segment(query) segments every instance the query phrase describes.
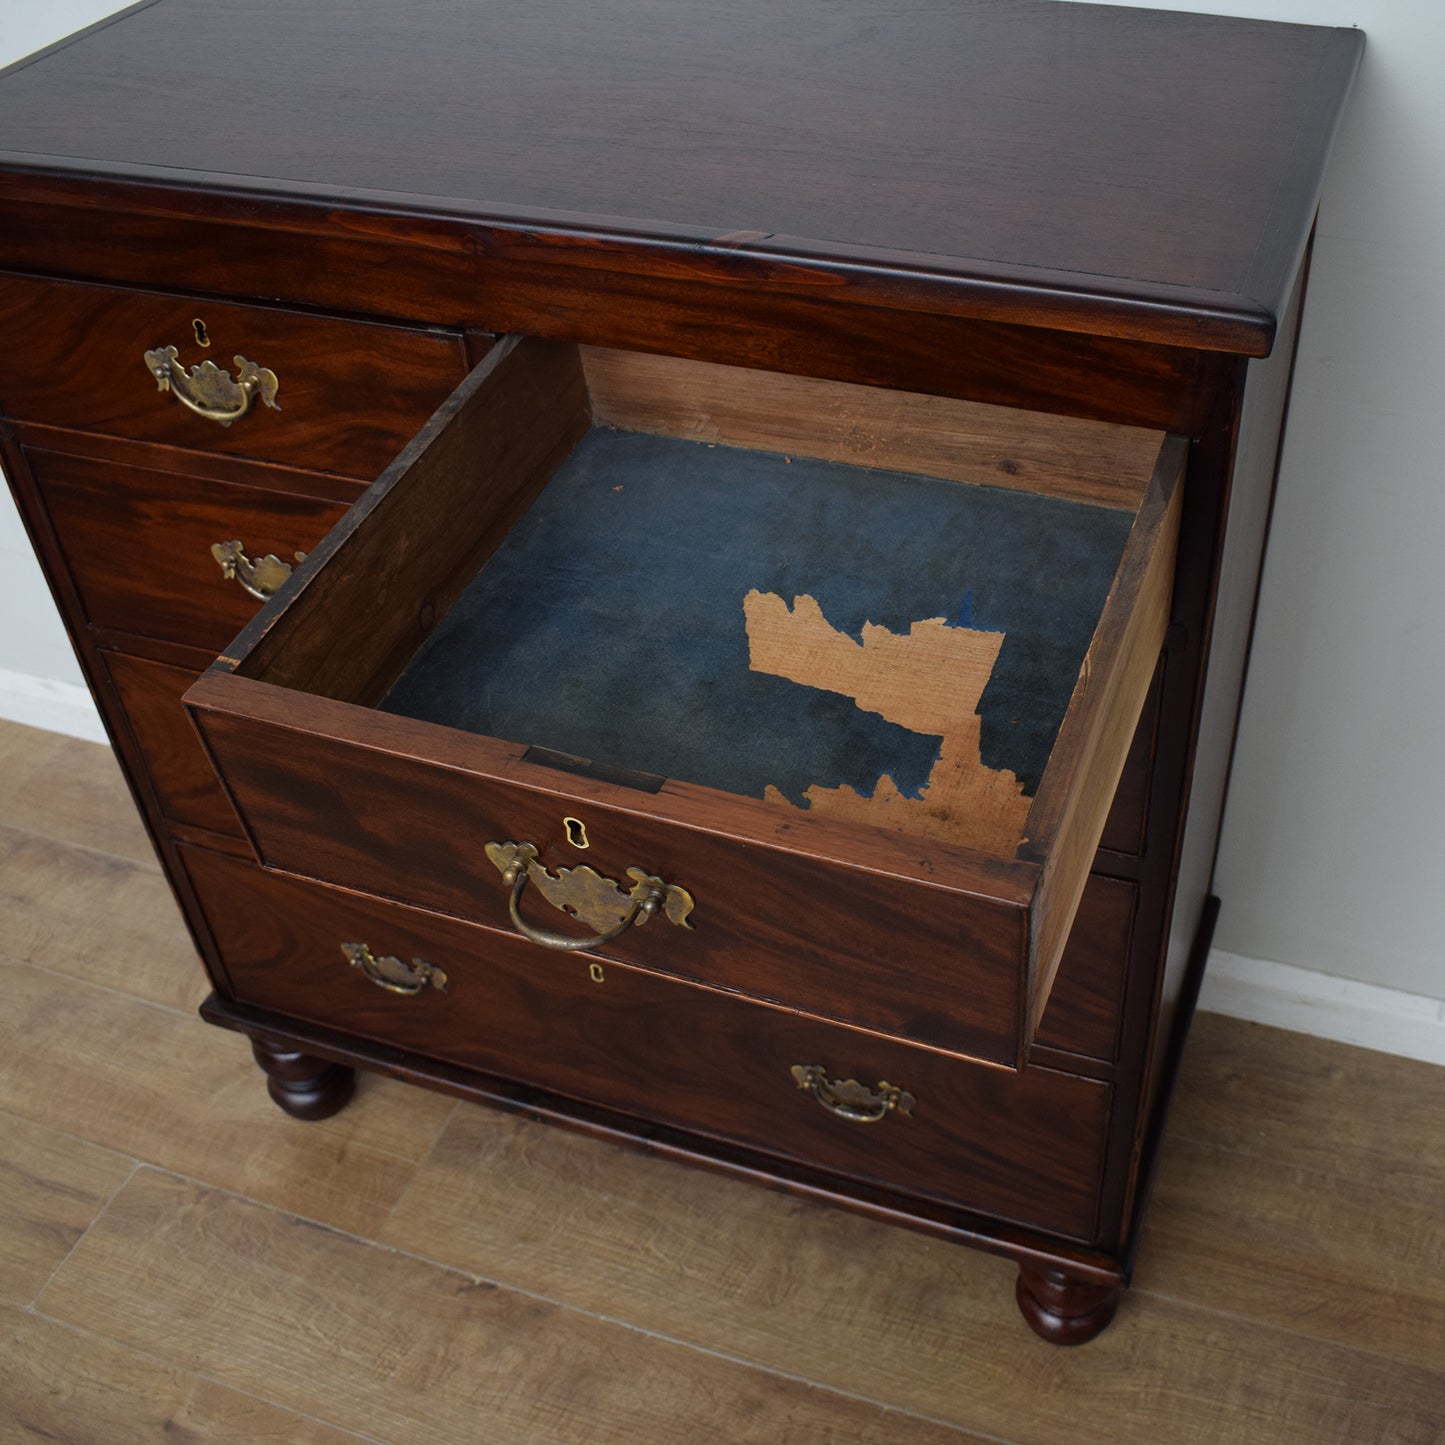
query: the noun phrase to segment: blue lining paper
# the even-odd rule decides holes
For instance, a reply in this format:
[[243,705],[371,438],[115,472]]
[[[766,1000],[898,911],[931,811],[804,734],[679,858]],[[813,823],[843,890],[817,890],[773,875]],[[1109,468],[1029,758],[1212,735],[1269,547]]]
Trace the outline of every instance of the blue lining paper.
[[749,591],[815,598],[830,626],[858,639],[866,622],[905,634],[915,621],[943,617],[952,624],[1007,634],[979,707],[984,766],[1012,771],[1032,795],[1044,770],[1133,520],[1132,514],[1010,490],[597,427],[588,432],[528,512],[424,644],[380,707],[395,713],[760,798],[769,783],[800,805],[807,787],[849,785],[867,797],[886,773],[904,795],[917,796],[939,755],[939,739],[903,728],[837,694],[750,670],[743,600]]

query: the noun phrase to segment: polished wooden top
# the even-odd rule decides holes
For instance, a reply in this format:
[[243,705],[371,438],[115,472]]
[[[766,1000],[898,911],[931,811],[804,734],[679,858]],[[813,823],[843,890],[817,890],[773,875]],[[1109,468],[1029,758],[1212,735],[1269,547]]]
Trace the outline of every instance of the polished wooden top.
[[1331,139],[1363,44],[1360,32],[1036,0],[495,0],[150,0],[0,76],[0,165],[12,169],[97,173],[463,217],[505,226],[631,239],[640,247],[713,247],[827,268],[867,266],[943,284],[1066,298],[1076,308],[1193,316],[1200,346],[1255,352],[1267,348],[1308,234]]

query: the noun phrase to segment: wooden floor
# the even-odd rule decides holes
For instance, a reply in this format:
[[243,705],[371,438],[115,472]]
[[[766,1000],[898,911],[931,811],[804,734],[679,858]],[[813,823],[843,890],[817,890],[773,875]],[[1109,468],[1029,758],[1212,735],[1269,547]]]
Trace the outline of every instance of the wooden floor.
[[379,1442],[614,1445],[961,1445],[965,1442],[1316,1445],[1445,1442],[1445,1070],[1206,1015],[1197,1020],[1134,1287],[1106,1335],[1079,1350],[1045,1346],[1018,1319],[1008,1263],[378,1079],[363,1081],[354,1104],[331,1122],[298,1124],[271,1106],[242,1039],[200,1024],[201,973],[106,749],[0,723],[0,1280],[0,1442]]

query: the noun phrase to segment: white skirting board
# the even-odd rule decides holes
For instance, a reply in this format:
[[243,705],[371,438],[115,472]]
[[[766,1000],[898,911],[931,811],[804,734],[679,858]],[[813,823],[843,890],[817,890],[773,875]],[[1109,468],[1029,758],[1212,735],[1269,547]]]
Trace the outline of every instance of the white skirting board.
[[1445,1066],[1445,1002],[1281,963],[1255,959],[1212,949],[1198,1004],[1200,1009]]
[[102,722],[89,692],[84,686],[0,668],[0,718],[90,741],[104,743],[108,741]]
[[[1211,953],[1199,1001],[1201,1009],[1351,1044],[1445,1065],[1445,1001],[1413,995],[1281,963],[1253,959],[1215,949]],[[86,687],[0,669],[0,718],[100,743],[107,741],[101,721]]]

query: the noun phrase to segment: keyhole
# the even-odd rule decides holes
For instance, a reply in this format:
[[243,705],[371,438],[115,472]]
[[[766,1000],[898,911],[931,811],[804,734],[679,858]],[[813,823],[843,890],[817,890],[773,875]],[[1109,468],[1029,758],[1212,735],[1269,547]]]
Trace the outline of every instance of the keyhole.
[[604,982],[604,975],[602,966],[596,962],[589,965],[589,976],[592,982],[600,984]]
[[202,347],[209,347],[211,343],[206,327],[202,319],[197,318],[192,321],[196,343]]
[[590,845],[584,824],[579,820],[573,817],[564,817],[563,822],[567,837],[567,841],[574,847],[580,850],[588,849]]

